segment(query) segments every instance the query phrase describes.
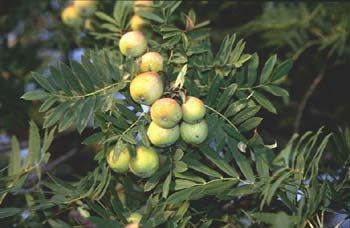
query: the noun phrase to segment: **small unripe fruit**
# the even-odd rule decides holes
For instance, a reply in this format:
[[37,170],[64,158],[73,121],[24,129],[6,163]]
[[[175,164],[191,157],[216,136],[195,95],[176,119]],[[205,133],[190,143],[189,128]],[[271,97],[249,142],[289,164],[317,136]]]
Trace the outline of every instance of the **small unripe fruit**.
[[122,184],[118,183],[117,183],[115,187],[115,189],[117,192],[118,197],[121,202],[124,208],[126,205],[126,197],[124,188]]
[[134,212],[135,213],[131,213],[127,219],[128,222],[130,223],[134,223],[139,224],[142,218],[142,215],[140,213]]
[[130,25],[132,30],[139,30],[143,28],[144,26],[148,24],[148,21],[144,19],[140,16],[135,14],[136,15],[133,15],[130,21]]
[[160,99],[155,101],[152,106],[151,109],[151,119],[158,125],[163,128],[172,128],[178,124],[182,117],[182,111],[180,106],[176,101],[176,100],[169,98],[162,98]]
[[144,178],[150,177],[151,176],[158,170],[159,166],[159,157],[157,153],[153,148],[141,146],[137,148],[135,157],[131,158],[129,165],[131,171],[137,176]]
[[208,128],[207,124],[205,120],[202,120],[201,122],[194,124],[189,124],[185,122],[182,122],[180,129],[181,138],[187,143],[194,144],[199,144],[203,142],[207,137],[208,133]]
[[143,72],[151,71],[154,72],[158,72],[163,70],[163,59],[161,55],[157,52],[148,52],[141,56],[141,57],[139,61],[139,67],[142,73]]
[[178,139],[180,135],[180,132],[178,124],[174,127],[169,129],[162,128],[152,121],[147,131],[147,135],[149,139],[153,145],[161,147],[165,147],[174,144]]
[[186,99],[186,101],[182,104],[183,120],[188,123],[192,123],[192,124],[202,120],[205,115],[206,111],[204,104],[201,100],[196,97],[191,96],[187,96]]
[[147,0],[140,0],[138,1],[134,1],[134,12],[143,11],[149,12],[152,11],[152,7],[149,7],[153,5],[153,1]]
[[131,81],[130,86],[130,94],[133,100],[139,104],[150,105],[155,101],[161,97],[163,93],[163,85],[162,81],[160,77],[157,73],[153,72],[147,72],[141,74],[137,76]]
[[91,217],[90,216],[90,215],[89,211],[88,211],[82,207],[81,206],[77,208],[78,211],[80,215],[84,217],[85,218]]
[[113,159],[114,153],[114,149],[113,149],[108,153],[107,158],[107,162],[111,169],[116,172],[120,173],[124,173],[128,171],[130,158],[130,154],[128,149],[126,146],[125,149],[121,151],[116,159]]
[[61,16],[63,22],[67,25],[74,27],[78,27],[82,25],[83,24],[83,20],[80,16],[76,8],[72,5],[68,6],[62,11]]
[[91,0],[74,0],[73,6],[74,4],[74,6],[77,10],[79,14],[80,15],[84,17],[88,17],[90,16],[96,11],[97,7],[97,1]]
[[119,47],[122,54],[126,56],[138,57],[139,56],[145,52],[147,48],[147,41],[145,37],[142,32],[138,31],[130,31],[132,32],[128,32],[122,36],[119,42]]

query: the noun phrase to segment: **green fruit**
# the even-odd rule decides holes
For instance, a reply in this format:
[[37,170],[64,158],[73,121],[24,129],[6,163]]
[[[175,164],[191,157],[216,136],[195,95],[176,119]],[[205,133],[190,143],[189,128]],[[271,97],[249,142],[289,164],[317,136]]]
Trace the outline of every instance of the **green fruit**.
[[83,20],[80,16],[76,8],[72,5],[71,5],[69,6],[68,6],[62,11],[61,16],[63,22],[67,25],[74,27],[79,27],[83,25]]
[[135,157],[131,158],[129,165],[131,171],[137,176],[144,178],[150,177],[151,176],[158,170],[159,166],[159,157],[157,153],[153,148],[141,146],[137,148]]
[[161,97],[163,93],[163,84],[161,79],[157,73],[153,72],[147,72],[141,74],[137,76],[131,81],[130,86],[130,94],[134,101],[140,104],[149,105],[150,105],[155,101]]
[[111,169],[116,172],[120,173],[124,173],[128,171],[130,158],[130,154],[128,149],[126,146],[125,149],[121,151],[116,159],[113,159],[114,153],[114,149],[111,150],[108,154],[107,158],[107,162]]
[[182,117],[182,111],[180,106],[177,102],[176,100],[169,98],[162,98],[157,100],[153,103],[153,104],[150,111],[151,113],[151,119],[158,125],[163,128],[172,128],[176,126],[178,124]]
[[119,47],[122,54],[126,56],[137,57],[144,53],[146,51],[147,47],[147,41],[142,32],[138,31],[132,31],[127,33],[122,36],[119,42]]
[[130,223],[134,223],[139,224],[142,218],[142,215],[140,213],[134,212],[135,213],[131,213],[127,219],[128,222]]
[[74,4],[74,6],[77,10],[79,14],[80,15],[84,17],[88,17],[92,15],[96,11],[97,7],[97,1],[91,0],[74,0],[73,6]]
[[201,100],[196,97],[191,96],[187,96],[189,97],[186,97],[186,101],[182,104],[183,120],[188,123],[195,123],[201,121],[205,115],[206,111],[204,104]]
[[157,52],[148,52],[141,56],[141,57],[139,61],[139,67],[142,73],[143,72],[151,71],[154,72],[158,72],[163,70],[163,59],[161,55]]
[[194,124],[189,124],[185,122],[182,122],[180,129],[181,138],[187,143],[194,144],[199,144],[203,142],[207,137],[208,133],[208,128],[207,124],[205,120],[202,120],[201,122]]
[[175,127],[168,129],[163,128],[159,126],[153,121],[152,121],[147,131],[147,135],[149,139],[153,145],[161,147],[165,147],[174,144],[178,139],[180,135],[180,132],[179,127],[177,124]]

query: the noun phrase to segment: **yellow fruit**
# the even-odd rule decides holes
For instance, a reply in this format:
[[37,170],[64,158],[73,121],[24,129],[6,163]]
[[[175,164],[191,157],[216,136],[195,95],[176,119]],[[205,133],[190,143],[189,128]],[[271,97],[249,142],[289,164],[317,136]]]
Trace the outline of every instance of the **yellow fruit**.
[[78,12],[74,6],[73,5],[69,5],[71,6],[68,6],[62,11],[61,16],[63,22],[67,25],[74,27],[78,27],[82,25],[83,24],[83,20],[80,16]]
[[130,223],[134,223],[139,224],[142,218],[142,215],[140,213],[134,212],[135,213],[131,213],[127,219],[128,222]]
[[96,11],[97,7],[97,1],[93,0],[74,0],[73,6],[75,7],[79,14],[80,15],[84,17],[88,17],[90,16]]
[[204,104],[201,100],[196,97],[191,96],[187,96],[186,99],[185,103],[182,104],[183,120],[188,123],[195,123],[201,121],[205,115],[206,111]]
[[187,143],[194,144],[199,144],[203,142],[207,137],[208,133],[208,128],[207,124],[205,120],[202,120],[201,122],[194,124],[189,124],[185,122],[182,122],[180,129],[181,138]]
[[133,15],[130,21],[131,29],[134,30],[139,30],[144,27],[144,26],[148,24],[148,21],[142,18],[141,16],[137,15]]
[[163,93],[163,85],[162,81],[160,77],[157,73],[153,72],[147,72],[141,74],[137,76],[131,81],[130,86],[130,94],[134,101],[138,103],[146,105],[150,105],[155,101],[161,97]]
[[122,54],[128,56],[137,57],[144,53],[146,51],[147,47],[147,41],[145,37],[142,32],[138,31],[130,31],[132,32],[128,32],[122,36],[119,42],[119,47]]
[[142,0],[140,1],[134,1],[134,12],[143,11],[149,12],[152,11],[153,1]]
[[121,173],[127,172],[128,170],[128,169],[130,158],[129,150],[126,146],[125,149],[121,151],[116,159],[113,159],[114,153],[114,149],[110,150],[107,157],[107,162],[111,169],[116,172]]
[[176,100],[169,98],[162,98],[160,99],[155,101],[152,106],[150,111],[152,120],[158,125],[163,128],[172,128],[178,124],[182,117],[182,111],[180,106],[176,101]]
[[88,31],[94,31],[94,29],[93,25],[92,20],[88,18],[88,19],[85,20],[84,25],[84,29]]
[[178,124],[174,127],[169,129],[162,128],[152,121],[147,131],[147,135],[149,139],[153,145],[161,147],[165,147],[174,144],[178,139],[180,135],[180,132]]
[[154,72],[158,72],[163,70],[163,59],[161,55],[157,52],[148,52],[141,56],[141,57],[139,61],[139,67],[142,73],[143,72],[151,71]]
[[149,148],[141,146],[137,148],[135,157],[131,158],[129,165],[131,171],[137,176],[144,178],[150,177],[151,176],[158,170],[159,166],[159,157],[157,153],[153,148],[149,147]]
[[129,223],[131,224],[127,224],[124,228],[140,228],[140,225],[136,223]]

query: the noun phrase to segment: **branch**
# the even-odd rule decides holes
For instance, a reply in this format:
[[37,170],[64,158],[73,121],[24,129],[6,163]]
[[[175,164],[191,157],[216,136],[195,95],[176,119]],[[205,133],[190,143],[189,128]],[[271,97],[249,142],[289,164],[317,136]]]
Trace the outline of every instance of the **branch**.
[[49,163],[45,166],[42,168],[42,172],[47,172],[53,169],[58,165],[69,159],[69,158],[73,156],[77,153],[77,150],[78,149],[74,148],[67,153],[56,159]]
[[55,94],[56,97],[68,99],[76,99],[90,97],[88,96],[93,96],[99,93],[101,93],[116,86],[117,86],[122,83],[130,82],[129,80],[125,80],[121,82],[117,82],[113,84],[111,84],[105,87],[99,89],[93,92],[87,94],[81,95],[71,96],[67,96],[63,95]]
[[[49,171],[53,170],[55,167],[64,162],[73,156],[77,153],[77,149],[75,148],[65,154],[49,163],[48,164],[43,166],[41,170],[41,172],[42,174]],[[21,189],[18,193],[21,194],[29,193],[34,191],[38,186],[38,177],[35,171],[28,176],[28,181],[32,186],[28,188]]]
[[294,132],[298,133],[300,130],[301,118],[302,120],[303,113],[308,101],[313,94],[319,84],[322,80],[325,74],[325,68],[321,70],[321,71],[313,81],[308,90],[302,99],[302,100],[298,108],[297,115],[294,124]]

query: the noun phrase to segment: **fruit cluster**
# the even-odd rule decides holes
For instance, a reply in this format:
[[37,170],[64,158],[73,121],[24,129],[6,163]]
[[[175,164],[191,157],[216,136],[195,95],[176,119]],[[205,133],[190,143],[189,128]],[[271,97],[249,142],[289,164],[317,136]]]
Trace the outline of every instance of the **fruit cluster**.
[[62,11],[61,16],[63,22],[67,25],[76,28],[78,28],[84,25],[85,29],[90,30],[92,29],[92,23],[90,17],[94,14],[97,9],[97,1],[91,0],[74,0],[72,4],[69,5]]
[[113,171],[120,173],[125,173],[130,169],[131,172],[140,177],[145,178],[149,177],[157,171],[159,167],[159,157],[156,151],[152,147],[146,148],[148,147],[139,146],[136,150],[136,156],[132,157],[130,156],[130,152],[127,146],[122,150],[117,157],[118,158],[114,158],[114,149],[110,150],[107,156],[107,162]]
[[[173,144],[181,137],[184,142],[191,144],[200,144],[207,138],[208,130],[207,124],[204,118],[206,111],[205,105],[199,98],[192,96],[187,96],[183,101],[181,107],[176,99],[169,97],[163,97],[165,86],[164,88],[162,77],[158,74],[163,71],[163,57],[157,52],[146,52],[147,48],[147,41],[144,35],[141,31],[136,30],[128,32],[122,36],[119,42],[119,47],[122,54],[129,57],[138,59],[136,60],[140,74],[136,75],[130,83],[130,94],[133,100],[139,104],[151,106],[150,111],[151,122],[148,127],[147,132],[148,138],[153,145],[157,147],[166,147]],[[136,156],[131,159],[127,145],[119,154],[117,158],[114,158],[114,150],[111,150],[107,157],[107,162],[114,171],[119,172],[127,172],[129,168],[136,175],[144,178],[152,175],[159,167],[159,157],[154,148],[139,146],[136,150]]]

